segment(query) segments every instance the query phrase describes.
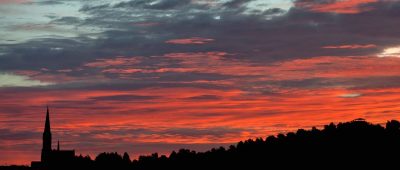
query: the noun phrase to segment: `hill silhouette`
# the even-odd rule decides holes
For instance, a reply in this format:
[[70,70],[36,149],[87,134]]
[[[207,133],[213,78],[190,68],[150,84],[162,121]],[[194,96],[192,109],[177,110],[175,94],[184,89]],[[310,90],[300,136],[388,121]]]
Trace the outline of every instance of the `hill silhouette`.
[[[186,149],[182,149],[178,151],[174,151],[168,156],[160,156],[156,153],[146,156],[141,156],[136,160],[132,161],[127,153],[121,155],[117,153],[101,153],[94,160],[87,156],[75,156],[75,162],[61,167],[50,167],[47,169],[70,169],[95,170],[99,169],[120,170],[144,170],[169,169],[173,170],[210,169],[275,169],[294,168],[299,169],[303,168],[312,169],[327,169],[334,168],[340,169],[352,167],[359,168],[366,168],[377,167],[381,169],[385,167],[395,167],[399,165],[400,161],[399,157],[400,145],[400,122],[395,120],[388,121],[385,127],[378,124],[371,124],[361,119],[357,119],[350,122],[326,125],[321,129],[313,128],[309,130],[300,129],[295,132],[262,138],[252,139],[240,142],[227,148],[221,147],[212,149],[205,152],[198,152]],[[17,167],[2,167],[1,169],[20,169]],[[26,167],[19,167],[22,169],[29,169]]]

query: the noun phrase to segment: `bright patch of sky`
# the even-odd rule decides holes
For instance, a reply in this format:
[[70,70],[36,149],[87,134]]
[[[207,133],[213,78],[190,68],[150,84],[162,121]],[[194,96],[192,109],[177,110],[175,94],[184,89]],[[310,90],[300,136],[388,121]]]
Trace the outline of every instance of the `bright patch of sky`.
[[351,93],[349,94],[345,94],[339,95],[339,97],[344,98],[356,98],[362,96],[362,94],[356,93]]
[[18,75],[6,73],[0,73],[0,87],[26,87],[41,86],[45,86],[53,84],[53,83],[38,81],[40,80],[33,80],[28,77],[29,76]]
[[93,32],[93,29],[89,28],[80,28],[70,25],[60,25],[51,23],[52,20],[71,16],[84,19],[85,15],[79,12],[81,5],[81,3],[77,1],[31,1],[33,2],[17,3],[8,3],[0,5],[0,12],[2,15],[0,18],[0,44],[11,44],[23,42],[35,38],[62,37],[74,37],[83,34]]
[[250,2],[248,5],[248,7],[253,8],[251,9],[261,10],[263,11],[272,8],[280,8],[284,10],[289,10],[292,6],[293,8],[293,4],[292,0],[257,0]]
[[400,57],[400,46],[396,47],[392,47],[385,49],[384,50],[382,53],[378,54],[378,57]]
[[[247,11],[246,12],[250,14],[254,12],[255,11],[261,11],[261,12],[265,11],[269,9],[278,8],[284,11],[288,11],[292,6],[293,8],[293,2],[290,0],[254,0],[256,1],[252,1],[246,5],[249,10]],[[269,15],[266,19],[271,19],[275,17],[275,16],[279,16],[284,14],[287,12],[283,12],[281,13],[277,13]]]

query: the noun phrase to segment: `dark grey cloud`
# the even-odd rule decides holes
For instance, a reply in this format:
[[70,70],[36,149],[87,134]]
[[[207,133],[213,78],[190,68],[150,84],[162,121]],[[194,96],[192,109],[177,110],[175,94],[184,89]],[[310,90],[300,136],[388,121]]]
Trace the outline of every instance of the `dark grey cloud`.
[[302,88],[309,89],[330,88],[341,87],[355,90],[360,89],[378,89],[389,88],[400,87],[400,77],[396,76],[368,76],[364,77],[359,77],[337,78],[314,78],[298,80],[271,81],[259,82],[261,84],[268,84],[273,85],[284,88]]
[[81,22],[83,21],[78,17],[70,16],[65,16],[67,17],[62,17],[58,19],[53,20],[51,23],[54,24],[67,24],[76,25],[80,23]]
[[155,0],[130,0],[132,1],[117,3],[119,4],[114,5],[115,8],[141,8],[148,9],[165,10],[174,9],[180,7],[186,6],[191,4],[191,0],[163,0],[159,1]]
[[[102,73],[100,69],[81,67],[86,63],[101,58],[113,58],[117,56],[143,56],[145,60],[136,67],[154,67],[159,66],[177,68],[182,66],[172,61],[145,59],[155,56],[161,56],[167,53],[190,52],[224,51],[232,54],[229,58],[246,62],[269,65],[279,61],[320,56],[359,56],[375,54],[381,52],[384,48],[400,44],[400,32],[396,29],[400,22],[397,18],[399,14],[400,2],[383,2],[367,4],[374,10],[367,11],[357,14],[346,14],[318,13],[294,7],[287,11],[277,8],[266,8],[255,13],[249,13],[244,9],[227,8],[227,6],[242,6],[251,1],[245,0],[233,0],[219,6],[211,6],[194,4],[189,1],[149,1],[133,0],[117,4],[97,3],[91,6],[85,4],[80,11],[88,15],[85,19],[74,17],[55,18],[51,23],[91,27],[104,31],[94,34],[85,34],[75,38],[58,38],[36,39],[23,43],[7,45],[0,45],[0,70],[4,71],[49,69],[48,73],[54,73],[58,70],[67,69],[79,69],[66,74],[72,77],[84,78],[101,74],[112,79],[118,79],[122,75]],[[200,80],[220,80],[228,77],[215,74],[193,73],[137,73],[123,76],[145,79],[152,77],[159,77],[149,83],[160,82],[182,82]],[[189,37],[205,37],[215,39],[214,43],[199,45],[187,45],[165,44],[166,40]],[[376,44],[378,48],[360,49],[323,49],[324,46],[346,44]],[[155,23],[147,27],[140,24]]]
[[232,0],[230,1],[229,1],[223,4],[224,7],[233,8],[237,8],[244,7],[242,6],[252,1],[254,0]]
[[284,14],[286,11],[280,8],[272,8],[268,9],[264,11],[263,10],[263,15],[269,16],[270,15]]
[[43,1],[31,2],[38,5],[59,5],[64,4],[63,1],[51,0],[44,0],[46,1]]
[[106,8],[110,7],[110,4],[103,4],[99,5],[85,5],[80,8],[81,13],[82,12],[86,12],[93,11]]
[[39,132],[29,131],[22,131],[7,129],[0,129],[0,143],[4,142],[2,141],[7,141],[24,140],[29,140],[33,138],[39,137],[40,135],[40,133]]
[[[54,70],[65,68],[69,68],[73,67],[80,66],[85,58],[95,58],[94,52],[97,50],[88,48],[88,40],[70,39],[61,38],[59,39],[53,39],[47,38],[45,39],[36,39],[25,43],[10,45],[4,45],[2,46],[6,54],[0,57],[0,67],[2,71],[13,70],[39,70],[42,68],[46,68]],[[52,50],[58,48],[61,50]]]

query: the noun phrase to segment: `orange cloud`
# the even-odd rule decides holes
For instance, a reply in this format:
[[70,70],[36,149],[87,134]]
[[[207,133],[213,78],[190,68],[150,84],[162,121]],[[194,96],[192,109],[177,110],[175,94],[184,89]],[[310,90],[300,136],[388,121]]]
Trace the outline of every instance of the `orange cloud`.
[[370,44],[364,45],[355,44],[351,45],[346,45],[330,46],[325,46],[321,48],[328,49],[361,49],[374,48],[378,47],[374,44]]
[[[230,54],[223,52],[200,52],[196,53],[172,53],[161,56],[155,56],[150,58],[159,61],[165,60],[168,61],[178,62],[179,66],[171,67],[162,63],[155,67],[143,67],[139,65],[127,62],[124,62],[124,66],[108,64],[109,67],[101,71],[104,73],[122,74],[145,73],[163,73],[167,72],[186,73],[194,72],[195,73],[208,73],[234,76],[260,76],[260,79],[254,79],[251,81],[268,80],[297,80],[315,78],[340,78],[353,77],[351,78],[370,76],[398,76],[400,72],[395,69],[400,63],[400,58],[381,58],[374,56],[350,56],[346,57],[328,56],[324,56],[302,59],[291,60],[279,62],[269,65],[247,62],[249,61],[230,58]],[[245,81],[246,77],[240,78]],[[351,46],[353,49],[357,46]]]
[[329,12],[345,14],[355,14],[371,10],[373,9],[364,7],[361,6],[370,3],[378,2],[378,0],[335,0],[335,1],[328,3],[318,3],[314,1],[305,1],[297,2],[296,5],[298,7],[307,9],[316,12]]
[[133,57],[129,58],[121,56],[120,56],[113,59],[96,59],[96,61],[90,62],[85,64],[85,66],[90,67],[101,67],[99,68],[106,67],[115,66],[130,65],[140,63],[139,57]]

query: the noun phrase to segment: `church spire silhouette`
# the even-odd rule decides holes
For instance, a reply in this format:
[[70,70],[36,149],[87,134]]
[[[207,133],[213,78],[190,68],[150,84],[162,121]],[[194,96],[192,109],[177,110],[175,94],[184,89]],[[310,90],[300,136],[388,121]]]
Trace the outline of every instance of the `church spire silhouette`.
[[44,132],[48,132],[51,133],[50,126],[49,110],[49,109],[48,105],[47,107],[47,111],[46,116],[45,127]]
[[47,105],[46,118],[44,127],[43,138],[43,145],[41,153],[41,161],[32,161],[31,166],[34,169],[47,170],[64,169],[61,167],[70,165],[74,160],[75,158],[75,150],[60,150],[60,143],[58,139],[57,144],[57,148],[53,150],[52,147],[52,136],[50,122],[50,115],[49,108]]
[[51,147],[52,141],[52,137],[50,123],[49,108],[47,105],[47,109],[45,125],[43,135],[43,144],[41,157],[41,161],[43,162],[47,162],[51,153],[52,148]]

